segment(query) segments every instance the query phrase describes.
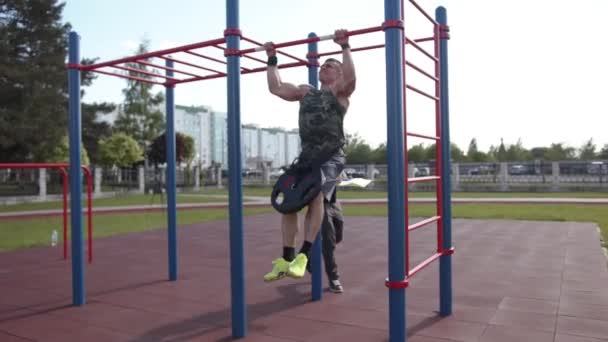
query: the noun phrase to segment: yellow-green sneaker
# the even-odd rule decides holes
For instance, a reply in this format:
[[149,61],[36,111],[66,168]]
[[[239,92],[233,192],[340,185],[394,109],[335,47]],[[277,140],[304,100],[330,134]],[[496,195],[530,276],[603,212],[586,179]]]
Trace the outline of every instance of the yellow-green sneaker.
[[290,263],[284,259],[283,258],[279,258],[272,261],[273,267],[272,271],[264,275],[264,280],[265,282],[269,282],[281,279],[285,276],[288,270]]
[[301,278],[305,275],[306,271],[306,266],[308,261],[308,257],[304,254],[303,253],[299,253],[295,258],[289,265],[287,272],[287,275],[294,278]]

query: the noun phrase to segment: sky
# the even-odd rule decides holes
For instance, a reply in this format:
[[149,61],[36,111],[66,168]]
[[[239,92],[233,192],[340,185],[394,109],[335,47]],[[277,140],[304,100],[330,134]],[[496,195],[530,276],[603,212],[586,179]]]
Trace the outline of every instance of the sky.
[[[541,0],[481,1],[417,0],[433,16],[437,5],[447,8],[450,29],[449,56],[450,135],[452,141],[465,150],[473,137],[482,151],[499,144],[502,138],[507,146],[520,140],[525,148],[561,143],[579,148],[591,138],[599,148],[608,143],[608,110],[605,81],[608,77],[608,50],[602,43],[605,39],[604,17],[608,10],[608,0]],[[144,39],[149,40],[151,51],[221,38],[226,27],[225,2],[217,0],[159,0],[101,1],[67,0],[63,17],[81,37],[81,56],[104,61],[133,55],[138,44]],[[244,36],[261,42],[270,41],[277,43],[305,38],[311,32],[326,36],[339,28],[350,30],[379,26],[384,20],[384,2],[379,0],[287,1],[265,0],[240,0],[239,25]],[[386,74],[384,49],[353,53],[357,77],[357,85],[344,123],[346,133],[357,134],[374,147],[386,141]],[[265,127],[297,128],[298,103],[282,101],[268,92],[264,72],[241,76],[241,122]],[[179,85],[175,92],[176,105],[207,105],[218,111],[227,111],[226,82],[223,78]],[[434,102],[408,90],[407,95],[407,131],[434,135]],[[126,80],[100,74],[93,86],[86,89],[85,102],[122,102]],[[406,0],[405,11],[405,34],[412,39],[432,36],[432,25]],[[410,68],[406,68],[406,83],[429,92],[434,92],[434,83]],[[282,81],[297,84],[308,83],[307,68],[281,69]],[[434,63],[408,44],[405,54],[408,60],[428,71],[433,72]],[[380,32],[350,38],[352,48],[384,43],[384,34]],[[175,54],[175,58],[213,69],[225,70],[225,66],[189,55]],[[336,51],[337,45],[331,41],[319,42],[319,51]],[[220,49],[206,48],[197,52],[223,59]],[[283,49],[304,59],[306,46]],[[241,58],[242,67],[257,67],[263,64]],[[408,137],[408,147],[427,141]],[[189,67],[180,67],[185,71],[198,74],[204,71]],[[280,55],[279,63],[293,61]],[[421,43],[432,53],[433,44]],[[265,60],[264,52],[253,55]],[[254,46],[243,42],[242,49]],[[159,85],[153,91],[165,91]]]

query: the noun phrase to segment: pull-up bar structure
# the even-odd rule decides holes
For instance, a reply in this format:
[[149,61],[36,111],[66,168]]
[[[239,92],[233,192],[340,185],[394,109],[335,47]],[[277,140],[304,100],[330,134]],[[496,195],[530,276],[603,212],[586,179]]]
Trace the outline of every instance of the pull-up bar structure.
[[[413,0],[408,0],[433,26],[433,36],[414,39],[404,36],[404,0],[385,0],[385,21],[379,26],[349,31],[347,35],[352,36],[384,31],[384,43],[362,47],[352,47],[353,52],[385,47],[387,104],[388,216],[388,277],[384,283],[389,293],[389,338],[391,342],[406,341],[406,291],[410,278],[435,261],[440,260],[440,315],[450,315],[452,310],[452,289],[451,258],[453,251],[451,237],[451,202],[447,48],[448,32],[446,10],[442,7],[436,8],[435,19]],[[227,77],[229,200],[229,227],[230,249],[232,334],[236,339],[247,335],[247,310],[245,298],[245,273],[241,161],[241,135],[240,76],[267,70],[266,61],[249,55],[264,50],[260,42],[243,36],[239,26],[239,0],[226,0],[227,12],[226,28],[223,37],[206,41],[90,65],[80,65],[79,37],[76,32],[69,32],[69,76],[70,154],[72,243],[73,305],[85,305],[85,293],[83,267],[82,222],[80,171],[81,112],[80,93],[80,71],[89,71],[162,86],[166,87],[166,116],[168,256],[169,280],[174,281],[178,279],[177,258],[175,161],[174,88],[179,84]],[[280,69],[307,66],[309,84],[318,87],[318,58],[340,53],[340,51],[318,52],[318,42],[331,39],[333,35],[318,36],[311,32],[307,38],[275,44],[275,49],[307,44],[308,52],[304,59],[280,50],[276,52],[295,61],[277,65]],[[436,144],[436,172],[433,176],[410,178],[407,173],[407,136],[431,140]],[[434,102],[436,127],[434,135],[407,131],[405,105],[409,90]],[[431,181],[437,188],[437,214],[409,226],[408,184]],[[437,251],[419,265],[410,268],[409,255],[409,232],[431,225],[437,225]],[[312,300],[320,300],[322,293],[320,233],[312,248]],[[435,90],[433,94],[406,83],[406,66],[434,82]],[[406,46],[411,46],[434,62],[434,70],[430,72],[406,59]],[[179,52],[201,61],[208,61],[225,66],[225,70],[203,66],[176,56]],[[241,57],[264,64],[258,67],[241,67]],[[222,50],[225,59],[210,56],[204,49]],[[434,42],[434,53],[429,52],[420,45],[426,42]],[[255,46],[241,50],[241,41]],[[152,72],[142,67],[152,67]]]

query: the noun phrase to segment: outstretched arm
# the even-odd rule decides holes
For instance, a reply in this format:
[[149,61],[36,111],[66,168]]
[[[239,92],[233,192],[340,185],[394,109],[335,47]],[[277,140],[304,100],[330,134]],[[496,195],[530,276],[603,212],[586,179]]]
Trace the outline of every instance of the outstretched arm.
[[346,30],[336,30],[335,35],[334,42],[335,42],[342,47],[342,80],[338,90],[339,94],[343,96],[348,97],[354,92],[356,85],[356,75],[349,44],[349,38]]
[[267,79],[269,91],[273,94],[287,101],[299,101],[306,93],[309,90],[310,86],[304,85],[297,86],[290,83],[282,82],[279,73],[277,65],[276,54],[272,43],[266,43],[265,46],[267,54],[269,58],[269,62],[267,70]]

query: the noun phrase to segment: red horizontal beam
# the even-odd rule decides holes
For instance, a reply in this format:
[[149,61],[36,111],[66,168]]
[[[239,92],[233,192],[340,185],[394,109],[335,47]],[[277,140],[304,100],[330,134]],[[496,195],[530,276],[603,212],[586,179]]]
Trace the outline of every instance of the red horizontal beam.
[[[242,57],[246,58],[259,62],[263,64],[267,64],[267,62],[261,59],[256,58],[252,56],[246,55],[243,54]],[[215,45],[214,47],[222,50],[226,50],[226,48],[219,46]]]
[[428,176],[426,177],[416,177],[408,178],[407,182],[410,183],[416,183],[429,181],[438,180],[441,178],[438,176]]
[[[356,52],[361,51],[374,49],[381,48],[385,46],[385,44],[379,44],[377,45],[373,45],[365,47],[357,48],[353,48],[352,47],[351,52]],[[341,54],[342,52],[342,50],[339,50],[335,51],[318,54],[319,57],[329,56],[332,55]]]
[[417,43],[409,38],[405,37],[406,44],[410,44],[425,55],[426,56],[435,62],[437,62],[439,61],[437,57],[434,56],[423,48]]
[[131,62],[142,59],[147,59],[153,57],[160,57],[160,56],[183,51],[221,44],[225,42],[225,38],[216,39],[172,48],[156,51],[133,56],[90,65],[82,66],[80,70],[91,70],[113,65],[126,63]]
[[174,72],[175,73],[179,73],[190,76],[197,77],[203,77],[200,75],[194,74],[187,72],[164,66],[158,65],[144,61],[139,61],[138,59],[137,63],[144,65],[161,69]]
[[422,14],[432,23],[435,25],[439,25],[438,24],[435,19],[431,16],[419,5],[413,0],[409,0],[412,5],[417,8],[420,12]]
[[173,62],[189,66],[203,70],[216,73],[225,75],[225,73],[212,69],[204,67],[191,63],[173,58],[173,57],[162,56],[158,57],[167,60],[173,61]]
[[439,101],[439,98],[435,96],[429,94],[415,87],[408,85],[406,85],[406,88],[411,90],[430,99],[435,101]]
[[165,83],[151,80],[143,78],[127,75],[104,71],[96,69],[92,70],[89,71],[107,75],[119,77],[142,82],[151,83],[149,84],[165,85]]
[[[304,61],[305,62],[296,62],[283,64],[276,66],[280,69],[290,68],[295,67],[307,65],[309,63]],[[267,69],[267,66],[263,67],[262,67],[251,69],[250,71],[244,72],[243,73],[243,74],[247,74],[252,73],[264,71]]]
[[434,41],[435,39],[435,37],[425,37],[427,38],[422,38],[414,39],[415,42],[418,43],[430,41]]
[[158,74],[148,71],[135,68],[121,66],[117,65],[115,65],[111,67],[118,69],[140,74],[158,78],[162,78],[173,81],[179,81],[179,79],[164,75],[160,74]]
[[[276,53],[279,54],[289,57],[296,60],[300,62],[307,62],[307,61],[287,53],[277,50]],[[241,39],[257,45],[259,46],[263,46],[263,44],[252,39],[244,37]]]
[[215,75],[211,75],[198,77],[189,78],[178,81],[180,82],[175,82],[175,84],[189,83],[192,82],[206,80],[212,79],[225,77],[227,75],[225,74],[213,74]]
[[436,222],[440,219],[440,216],[434,216],[429,218],[428,218],[411,225],[408,228],[409,231],[413,231],[420,228],[430,224]]
[[423,69],[408,61],[405,61],[405,64],[410,67],[424,75],[433,80],[436,82],[440,82],[438,78],[423,70]]
[[407,132],[406,134],[409,136],[421,138],[432,140],[440,140],[440,137],[434,136],[425,135],[416,133]]
[[[197,57],[209,60],[222,64],[227,65],[227,62],[223,60],[218,59],[213,57],[207,56],[196,52],[190,51],[184,51],[184,52]],[[240,68],[243,70],[248,70],[248,68],[242,67]]]
[[415,275],[415,274],[423,269],[429,265],[443,255],[443,253],[436,253],[430,257],[425,260],[421,263],[412,269],[410,271],[408,275],[405,276],[410,277],[411,277]]

